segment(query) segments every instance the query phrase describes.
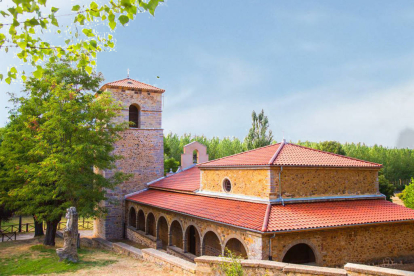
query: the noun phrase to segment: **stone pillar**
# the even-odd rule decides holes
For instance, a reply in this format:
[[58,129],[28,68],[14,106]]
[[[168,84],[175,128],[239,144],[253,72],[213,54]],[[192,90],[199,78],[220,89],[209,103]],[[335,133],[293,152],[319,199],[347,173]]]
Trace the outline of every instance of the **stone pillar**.
[[67,223],[65,228],[63,231],[64,244],[63,248],[56,249],[56,252],[59,257],[59,261],[66,260],[73,262],[78,262],[77,248],[78,240],[78,215],[75,207],[71,207],[67,209],[66,217]]
[[184,235],[183,242],[183,252],[186,253],[187,253],[187,241]]
[[168,236],[168,246],[172,246],[172,236],[171,231],[170,229]]

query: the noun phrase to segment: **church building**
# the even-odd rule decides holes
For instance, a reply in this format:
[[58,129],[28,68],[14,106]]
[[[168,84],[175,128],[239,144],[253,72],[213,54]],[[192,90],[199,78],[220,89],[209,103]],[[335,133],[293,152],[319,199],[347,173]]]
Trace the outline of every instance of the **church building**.
[[[153,248],[157,248],[190,261],[201,255],[217,256],[226,254],[227,249],[247,259],[283,261],[293,263],[308,263],[324,266],[341,266],[348,262],[364,263],[381,262],[386,258],[405,261],[414,257],[414,210],[388,202],[379,191],[378,173],[382,166],[378,164],[308,148],[283,141],[279,143],[215,160],[209,161],[205,145],[195,142],[184,146],[180,168],[177,172],[163,175],[163,133],[161,123],[163,90],[128,78],[103,85],[102,90],[111,91],[116,99],[121,100],[125,105],[125,109],[119,119],[133,122],[131,128],[123,132],[122,138],[116,145],[115,153],[126,157],[116,163],[117,169],[135,175],[129,181],[108,192],[110,199],[117,200],[116,204],[109,200],[103,204],[108,207],[108,215],[95,223],[95,235],[108,239],[126,238]],[[108,176],[114,172],[102,172]]]

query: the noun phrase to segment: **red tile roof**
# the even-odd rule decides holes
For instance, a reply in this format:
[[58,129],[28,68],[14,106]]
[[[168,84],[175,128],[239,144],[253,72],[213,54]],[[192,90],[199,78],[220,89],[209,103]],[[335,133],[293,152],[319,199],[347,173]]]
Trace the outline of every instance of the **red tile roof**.
[[[266,232],[270,232],[291,231],[344,226],[351,225],[360,225],[374,223],[414,220],[414,210],[388,202],[379,198],[378,200],[335,201],[330,202],[296,203],[281,205],[272,205],[268,222]],[[263,222],[266,214],[267,204],[255,203],[196,195],[151,189],[126,198],[128,200],[201,218],[215,221],[258,231],[262,231]]]
[[325,167],[356,167],[377,168],[381,168],[382,165],[349,157],[321,151],[289,143],[282,144],[281,142],[277,144],[268,146],[245,152],[234,155],[211,161],[200,164],[201,167],[232,166],[272,165],[281,166],[316,166]]
[[200,170],[196,166],[192,168],[188,169],[170,176],[164,178],[150,185],[150,187],[160,188],[165,189],[171,189],[175,190],[188,191],[192,192],[200,188]]
[[127,200],[136,202],[190,215],[236,226],[256,230],[261,230],[267,205],[263,204],[216,198],[187,194],[150,189],[141,193],[128,197]]
[[101,88],[102,91],[106,86],[113,87],[131,88],[136,89],[141,89],[154,92],[158,92],[162,93],[166,91],[164,90],[144,83],[128,78],[104,84]]
[[278,149],[280,145],[280,143],[272,145],[263,147],[248,151],[233,155],[214,160],[203,163],[198,166],[204,167],[227,166],[245,166],[264,165],[268,165],[269,161]]
[[383,222],[403,221],[408,220],[414,220],[414,210],[398,205],[382,199],[376,200],[362,200],[348,201],[326,202],[306,203],[286,204],[285,206],[277,205],[273,205],[271,211],[267,231],[282,231],[301,230],[317,228],[322,228],[353,225],[358,225]]

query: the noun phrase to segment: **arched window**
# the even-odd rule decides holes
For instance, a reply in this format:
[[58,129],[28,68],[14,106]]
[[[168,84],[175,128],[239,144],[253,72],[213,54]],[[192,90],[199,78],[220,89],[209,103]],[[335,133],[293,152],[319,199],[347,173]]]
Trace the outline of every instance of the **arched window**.
[[222,254],[222,250],[220,241],[218,237],[214,232],[210,231],[204,235],[203,242],[203,250],[202,254],[204,255],[213,256],[219,256]]
[[157,228],[158,226],[157,233],[157,240],[161,241],[161,248],[165,250],[167,249],[168,243],[168,224],[166,219],[162,216],[161,216],[158,221]]
[[171,239],[171,245],[175,246],[179,248],[183,249],[183,232],[182,228],[180,224],[177,220],[174,220],[171,225],[170,229]]
[[129,108],[129,118],[130,128],[138,128],[140,127],[139,123],[140,116],[139,116],[140,111],[138,107],[134,105],[131,105]]
[[[228,240],[225,246],[225,248],[232,252],[234,254],[244,259],[246,259],[248,258],[246,249],[245,248],[241,241],[236,238],[230,238],[232,239]],[[227,252],[225,252],[225,255],[227,255]]]
[[135,209],[132,207],[130,208],[129,217],[129,226],[136,228],[136,219],[137,221],[136,213]]
[[156,223],[154,215],[151,213],[150,212],[147,216],[146,227],[146,234],[151,235],[155,237],[156,235]]
[[315,255],[311,247],[308,245],[304,243],[300,243],[293,246],[288,250],[283,258],[283,262],[298,264],[315,263],[316,260]]
[[198,164],[199,162],[199,154],[197,150],[194,150],[193,153],[193,164]]

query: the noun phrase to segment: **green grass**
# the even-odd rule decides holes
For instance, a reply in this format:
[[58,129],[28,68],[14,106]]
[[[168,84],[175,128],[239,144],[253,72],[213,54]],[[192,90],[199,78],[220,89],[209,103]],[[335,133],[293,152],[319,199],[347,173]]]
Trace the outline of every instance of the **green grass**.
[[82,249],[78,250],[79,260],[78,264],[65,261],[59,262],[59,258],[56,254],[56,248],[45,247],[44,245],[35,245],[30,247],[30,252],[26,252],[21,254],[16,254],[12,256],[5,257],[1,256],[0,259],[0,275],[32,275],[56,273],[73,272],[83,268],[105,266],[117,262],[113,260],[84,260],[85,258],[94,254],[98,250]]

